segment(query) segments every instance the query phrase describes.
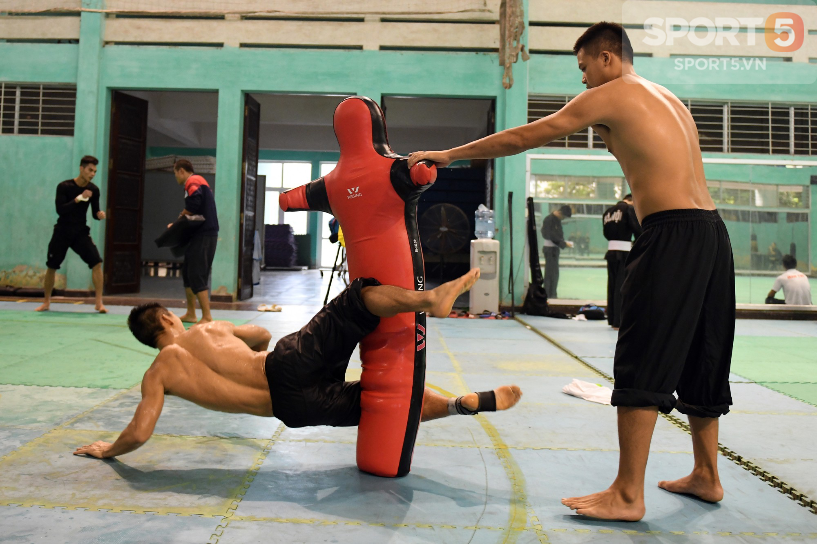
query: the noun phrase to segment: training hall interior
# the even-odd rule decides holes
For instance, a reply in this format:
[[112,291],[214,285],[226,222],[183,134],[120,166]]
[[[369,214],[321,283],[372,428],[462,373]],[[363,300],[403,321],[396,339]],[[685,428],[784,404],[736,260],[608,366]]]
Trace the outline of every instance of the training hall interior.
[[[806,542],[817,540],[817,307],[817,142],[817,4],[812,0],[308,0],[0,0],[0,320],[0,542],[390,542],[479,543]],[[178,178],[180,160],[201,177],[217,208],[218,232],[204,295],[219,326],[269,337],[248,349],[273,354],[300,330],[299,353],[321,353],[322,332],[306,326],[369,277],[428,298],[440,292],[445,304],[390,313],[342,359],[345,383],[359,384],[359,424],[286,424],[274,406],[266,414],[202,398],[192,401],[166,385],[155,425],[136,451],[99,459],[75,450],[98,441],[113,443],[132,428],[151,394],[149,378],[165,352],[138,340],[129,325],[132,308],[155,302],[181,318],[186,308],[185,244],[161,245],[170,226],[184,220],[188,183]],[[620,24],[630,37],[635,73],[675,96],[698,136],[683,152],[700,158],[699,174],[728,236],[734,270],[734,338],[673,305],[683,294],[650,291],[651,285],[704,286],[709,270],[685,238],[666,249],[679,269],[641,268],[641,285],[631,279],[635,258],[615,273],[610,255],[648,248],[650,229],[612,241],[607,224],[632,192],[637,213],[647,193],[619,163],[632,151],[609,150],[606,124],[597,124],[508,156],[456,160],[447,165],[404,162],[412,152],[450,149],[554,115],[598,91],[579,66],[573,44],[599,20]],[[671,339],[685,334],[693,344],[728,343],[722,380],[731,392],[731,407],[718,419],[660,409],[648,443],[641,513],[631,520],[608,519],[562,504],[625,480],[628,430],[621,417],[622,345],[644,296],[657,311],[642,342],[674,357]],[[103,269],[100,283],[73,244],[54,273],[52,251],[61,212],[54,193],[65,179],[82,187],[80,160],[91,155],[102,218],[85,217]],[[716,423],[717,438],[707,442],[724,494],[716,500],[659,486],[701,468],[700,419]],[[167,319],[168,332],[205,339],[214,326]],[[661,143],[628,133],[632,147],[653,152]],[[480,277],[450,295],[448,289],[476,267]],[[476,415],[455,402],[481,391]],[[259,379],[275,400],[272,372],[265,365]],[[523,393],[509,404],[499,387],[514,384]],[[427,419],[439,398],[448,399],[448,412]],[[184,371],[193,384],[212,370]],[[650,294],[613,302],[636,288]],[[704,364],[698,382],[716,380]],[[661,116],[637,114],[642,127]],[[204,350],[218,360],[222,343]],[[649,374],[652,360],[634,373]]]

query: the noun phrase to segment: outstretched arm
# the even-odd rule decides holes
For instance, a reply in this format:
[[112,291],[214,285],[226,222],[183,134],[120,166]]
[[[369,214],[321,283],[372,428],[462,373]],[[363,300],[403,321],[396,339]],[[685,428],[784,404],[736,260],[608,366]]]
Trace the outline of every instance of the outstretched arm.
[[440,167],[444,167],[457,160],[479,159],[490,159],[514,155],[538,147],[596,124],[606,124],[611,107],[611,92],[615,90],[608,84],[585,91],[572,100],[558,112],[528,124],[508,129],[462,146],[444,151],[422,151],[409,154],[409,168],[421,160],[430,160]]
[[141,384],[142,394],[142,400],[138,406],[132,420],[113,444],[99,441],[87,446],[80,447],[73,453],[77,455],[87,455],[98,458],[106,458],[115,457],[135,450],[145,443],[151,437],[162,410],[164,398],[164,386],[159,373],[155,368],[151,368],[145,375]]
[[257,352],[268,351],[271,336],[270,332],[263,328],[258,326],[248,324],[235,327],[233,331],[234,336],[245,342],[252,350]]

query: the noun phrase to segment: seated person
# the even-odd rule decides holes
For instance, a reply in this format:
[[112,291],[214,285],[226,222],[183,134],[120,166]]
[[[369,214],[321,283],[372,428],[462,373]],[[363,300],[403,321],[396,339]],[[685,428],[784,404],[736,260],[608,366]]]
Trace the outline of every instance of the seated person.
[[[797,261],[792,255],[785,255],[782,259],[783,268],[787,271],[776,278],[772,288],[767,296],[766,303],[771,304],[804,305],[812,305],[811,289],[808,277],[804,274],[796,270]],[[774,298],[776,293],[782,288],[784,292],[785,302]]]
[[[178,317],[157,303],[144,304],[133,309],[128,319],[129,328],[140,342],[161,350],[141,382],[142,399],[131,422],[113,444],[100,441],[77,449],[74,453],[101,458],[115,457],[137,449],[149,439],[160,416],[165,394],[178,396],[211,410],[278,418],[289,427],[322,425],[355,426],[360,422],[360,381],[344,382],[347,366],[357,344],[377,326],[381,317],[390,317],[405,312],[424,312],[433,317],[447,317],[457,297],[471,288],[479,276],[479,269],[474,269],[465,275],[430,291],[411,291],[392,286],[381,285],[376,280],[359,278],[315,315],[304,328],[279,340],[272,351],[267,351],[272,335],[265,329],[252,325],[237,326],[223,320],[194,326],[187,331]],[[471,415],[480,411],[506,410],[516,404],[522,395],[519,387],[510,384],[488,392],[468,394],[457,398],[447,398],[425,387],[421,421],[427,421],[455,414]]]

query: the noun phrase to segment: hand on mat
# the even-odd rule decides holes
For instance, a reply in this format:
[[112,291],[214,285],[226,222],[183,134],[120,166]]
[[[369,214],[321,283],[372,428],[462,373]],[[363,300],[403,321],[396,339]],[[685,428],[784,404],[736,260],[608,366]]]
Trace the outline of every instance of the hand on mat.
[[417,151],[409,154],[408,165],[409,169],[422,160],[428,160],[434,162],[438,168],[443,168],[448,166],[452,162],[449,157],[447,152],[443,151]]
[[74,455],[87,455],[101,459],[105,457],[105,452],[108,451],[112,444],[102,441],[98,441],[90,445],[79,447],[74,453]]

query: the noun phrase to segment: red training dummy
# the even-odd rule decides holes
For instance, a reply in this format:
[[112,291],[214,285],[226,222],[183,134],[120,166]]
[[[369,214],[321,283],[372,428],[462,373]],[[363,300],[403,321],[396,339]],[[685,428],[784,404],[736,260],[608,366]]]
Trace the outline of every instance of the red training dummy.
[[[417,225],[417,203],[421,194],[436,178],[436,168],[431,162],[418,163],[409,171],[406,158],[397,155],[389,147],[383,113],[375,102],[365,97],[349,97],[339,105],[334,114],[334,130],[340,146],[340,159],[335,169],[324,177],[281,194],[279,204],[284,211],[310,210],[331,213],[339,220],[345,238],[350,278],[371,277],[384,284],[415,290],[424,290],[424,265]],[[361,470],[385,477],[403,476],[409,472],[416,435],[421,418],[425,376],[425,313],[404,313],[391,318],[381,318],[379,326],[361,341],[360,350],[363,369],[361,379],[361,411],[357,447],[357,463]]]

